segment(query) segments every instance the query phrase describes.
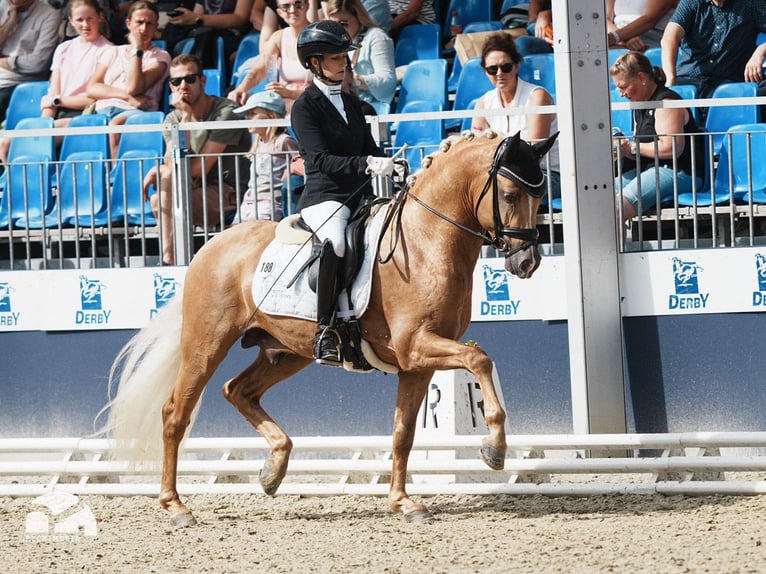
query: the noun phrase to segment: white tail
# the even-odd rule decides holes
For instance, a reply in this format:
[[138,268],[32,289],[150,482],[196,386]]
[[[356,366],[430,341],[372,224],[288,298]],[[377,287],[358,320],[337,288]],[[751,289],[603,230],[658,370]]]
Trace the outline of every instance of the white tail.
[[[181,355],[180,347],[182,318],[182,297],[178,295],[159,311],[149,324],[134,335],[117,356],[110,371],[109,382],[109,392],[110,400],[96,418],[108,410],[108,421],[98,434],[107,434],[116,440],[120,456],[137,466],[151,466],[162,458],[162,407],[172,391],[180,369]],[[197,413],[196,407],[187,431],[191,428]],[[115,385],[118,391],[114,397]]]

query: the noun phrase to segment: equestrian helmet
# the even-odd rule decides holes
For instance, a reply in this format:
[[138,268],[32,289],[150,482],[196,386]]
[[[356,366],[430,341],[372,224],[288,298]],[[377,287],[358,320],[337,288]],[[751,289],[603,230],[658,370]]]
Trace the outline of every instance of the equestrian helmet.
[[309,24],[299,35],[297,41],[297,50],[299,59],[306,69],[310,69],[310,57],[348,52],[357,48],[352,42],[351,38],[344,26],[335,21],[327,20],[322,20]]

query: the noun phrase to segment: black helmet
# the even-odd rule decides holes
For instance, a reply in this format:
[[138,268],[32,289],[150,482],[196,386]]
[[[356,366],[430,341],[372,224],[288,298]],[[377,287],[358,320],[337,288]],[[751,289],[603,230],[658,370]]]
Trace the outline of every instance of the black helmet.
[[351,37],[343,26],[337,22],[330,20],[320,20],[305,27],[297,39],[297,47],[298,57],[305,68],[310,69],[310,57],[318,56],[348,52],[357,48],[352,42]]

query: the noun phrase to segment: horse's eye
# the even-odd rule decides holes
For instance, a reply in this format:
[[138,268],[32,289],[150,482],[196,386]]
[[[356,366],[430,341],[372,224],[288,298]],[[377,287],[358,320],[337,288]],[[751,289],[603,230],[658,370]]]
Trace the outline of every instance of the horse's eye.
[[512,192],[505,192],[503,195],[503,199],[505,203],[512,204],[516,202],[517,200],[517,194],[516,194]]

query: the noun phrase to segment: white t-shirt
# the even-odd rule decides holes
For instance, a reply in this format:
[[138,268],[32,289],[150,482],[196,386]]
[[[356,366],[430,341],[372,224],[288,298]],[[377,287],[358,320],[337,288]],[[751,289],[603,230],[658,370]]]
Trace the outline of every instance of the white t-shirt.
[[[120,45],[111,47],[103,53],[99,59],[98,64],[106,65],[107,69],[104,79],[104,83],[117,88],[126,88],[129,67],[131,60],[132,49],[130,45]],[[171,58],[167,52],[153,45],[150,49],[145,50],[142,59],[142,65],[145,70],[159,62],[165,64],[165,74],[144,94],[152,100],[145,111],[155,111],[160,109],[159,102],[169,70]],[[96,112],[112,106],[127,110],[136,109],[124,100],[117,98],[109,98],[96,101]]]
[[88,42],[78,37],[60,44],[54,52],[51,70],[58,69],[60,80],[60,95],[73,96],[85,94],[87,83],[93,74],[99,59],[113,44],[102,36],[94,42]]
[[[527,114],[515,114],[506,116],[499,115],[487,116],[486,120],[492,130],[507,136],[520,132],[522,140],[529,141],[528,129],[529,125]],[[508,108],[521,108],[529,106],[529,99],[535,90],[544,88],[525,81],[519,78],[514,98]],[[499,109],[503,108],[499,92],[496,88],[486,93],[483,101],[485,109]],[[551,170],[559,172],[559,155],[558,146],[554,145],[548,154]],[[551,134],[558,131],[557,119],[553,119],[550,129]]]

